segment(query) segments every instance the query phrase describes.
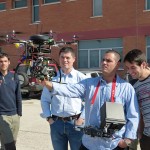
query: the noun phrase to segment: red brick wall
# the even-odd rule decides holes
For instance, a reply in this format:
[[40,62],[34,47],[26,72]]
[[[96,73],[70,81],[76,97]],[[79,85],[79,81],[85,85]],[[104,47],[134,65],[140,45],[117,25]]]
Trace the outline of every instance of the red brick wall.
[[[1,17],[0,26],[0,34],[9,32],[13,30],[20,31],[24,32],[24,34],[18,36],[23,39],[28,39],[30,35],[36,34],[41,32],[52,30],[56,32],[56,39],[64,38],[64,40],[71,40],[73,34],[77,34],[79,36],[79,40],[82,39],[95,39],[115,37],[119,37],[123,38],[124,54],[131,49],[135,48],[139,48],[145,51],[145,35],[150,35],[150,11],[143,11],[145,4],[145,0],[108,0],[103,0],[103,15],[100,17],[92,17],[92,0],[79,0],[67,2],[69,0],[61,0],[61,3],[45,5],[42,4],[42,1],[40,1],[40,20],[39,24],[32,24],[32,9],[31,0],[28,0],[28,7],[21,9],[12,9],[12,0],[6,1],[7,5],[7,10],[0,13],[0,19]],[[13,46],[2,46],[2,48],[12,56],[12,63],[11,67],[15,67],[18,58],[21,50],[17,49]],[[58,50],[56,47],[56,50],[52,50],[52,56],[58,61]]]

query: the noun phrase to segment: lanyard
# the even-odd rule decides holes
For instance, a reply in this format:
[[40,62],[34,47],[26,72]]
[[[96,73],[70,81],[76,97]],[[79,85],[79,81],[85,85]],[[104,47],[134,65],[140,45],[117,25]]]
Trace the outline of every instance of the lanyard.
[[[115,96],[116,82],[116,77],[114,77],[112,84],[111,97],[111,102],[114,102],[115,100]],[[98,90],[100,87],[100,80],[98,83],[95,91],[91,102],[91,105],[93,105],[95,101]]]
[[111,96],[111,102],[115,102],[115,95],[116,83],[116,77],[114,77],[112,85]]

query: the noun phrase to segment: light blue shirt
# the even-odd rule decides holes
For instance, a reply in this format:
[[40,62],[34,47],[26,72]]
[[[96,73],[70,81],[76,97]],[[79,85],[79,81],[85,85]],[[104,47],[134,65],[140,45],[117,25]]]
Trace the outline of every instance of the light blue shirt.
[[[115,148],[118,144],[119,140],[123,138],[136,139],[137,137],[137,130],[139,122],[139,109],[136,96],[135,91],[131,84],[128,83],[124,80],[117,76],[116,83],[115,98],[115,102],[123,104],[125,115],[126,121],[126,125],[122,127],[122,129],[114,134],[114,138],[108,138],[92,137],[88,135],[85,134],[82,139],[83,144],[90,150],[110,150]],[[106,83],[106,81],[101,77],[95,77],[97,78],[92,78],[86,79],[76,84],[69,85],[65,85],[56,83],[53,83],[53,89],[51,93],[54,95],[60,95],[70,97],[80,97],[85,99],[85,126],[89,126],[100,127],[101,121],[100,109],[104,103],[105,102],[110,100],[111,95],[112,83]],[[91,105],[91,101],[99,81],[100,81],[100,85],[96,98],[95,102],[92,107]]]
[[[63,96],[56,95],[52,96],[49,91],[46,87],[44,87],[42,92],[41,99],[41,105],[43,113],[43,117],[47,117],[53,115],[61,117],[67,117],[79,114],[81,113],[80,117],[84,119],[85,117],[84,107],[81,98],[71,98]],[[62,72],[62,69],[61,72],[61,83],[74,84],[86,78],[87,78],[84,74],[74,69],[72,69],[72,71],[68,74],[67,75]],[[58,83],[60,80],[60,76],[58,72],[58,76],[53,78],[53,81],[57,81]]]

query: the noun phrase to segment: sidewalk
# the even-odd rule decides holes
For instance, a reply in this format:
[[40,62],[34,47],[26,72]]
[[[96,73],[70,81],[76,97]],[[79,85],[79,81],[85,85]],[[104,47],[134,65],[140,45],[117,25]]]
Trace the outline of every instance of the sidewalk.
[[30,100],[24,100],[23,103],[23,116],[21,117],[21,121],[19,133],[17,143],[17,150],[53,150],[49,133],[49,126],[47,122],[42,118],[40,117],[41,109],[40,104],[40,100],[34,99]]

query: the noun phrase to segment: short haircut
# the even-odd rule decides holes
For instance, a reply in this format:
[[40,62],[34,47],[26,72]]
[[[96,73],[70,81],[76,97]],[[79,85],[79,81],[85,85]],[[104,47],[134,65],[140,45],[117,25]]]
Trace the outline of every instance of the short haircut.
[[71,47],[65,47],[61,48],[59,52],[59,57],[61,53],[66,53],[70,52],[74,58],[75,56],[75,52],[73,48]]
[[2,58],[7,57],[9,61],[10,59],[8,55],[9,54],[4,53],[0,53],[0,58]]
[[105,53],[105,54],[108,53],[113,53],[115,55],[116,59],[116,61],[121,62],[121,56],[120,55],[116,50],[112,49],[111,50],[107,50]]
[[139,67],[143,62],[146,62],[146,56],[141,50],[137,49],[132,49],[134,50],[129,51],[126,55],[124,59],[124,62],[128,62],[132,64],[133,63],[135,62]]

